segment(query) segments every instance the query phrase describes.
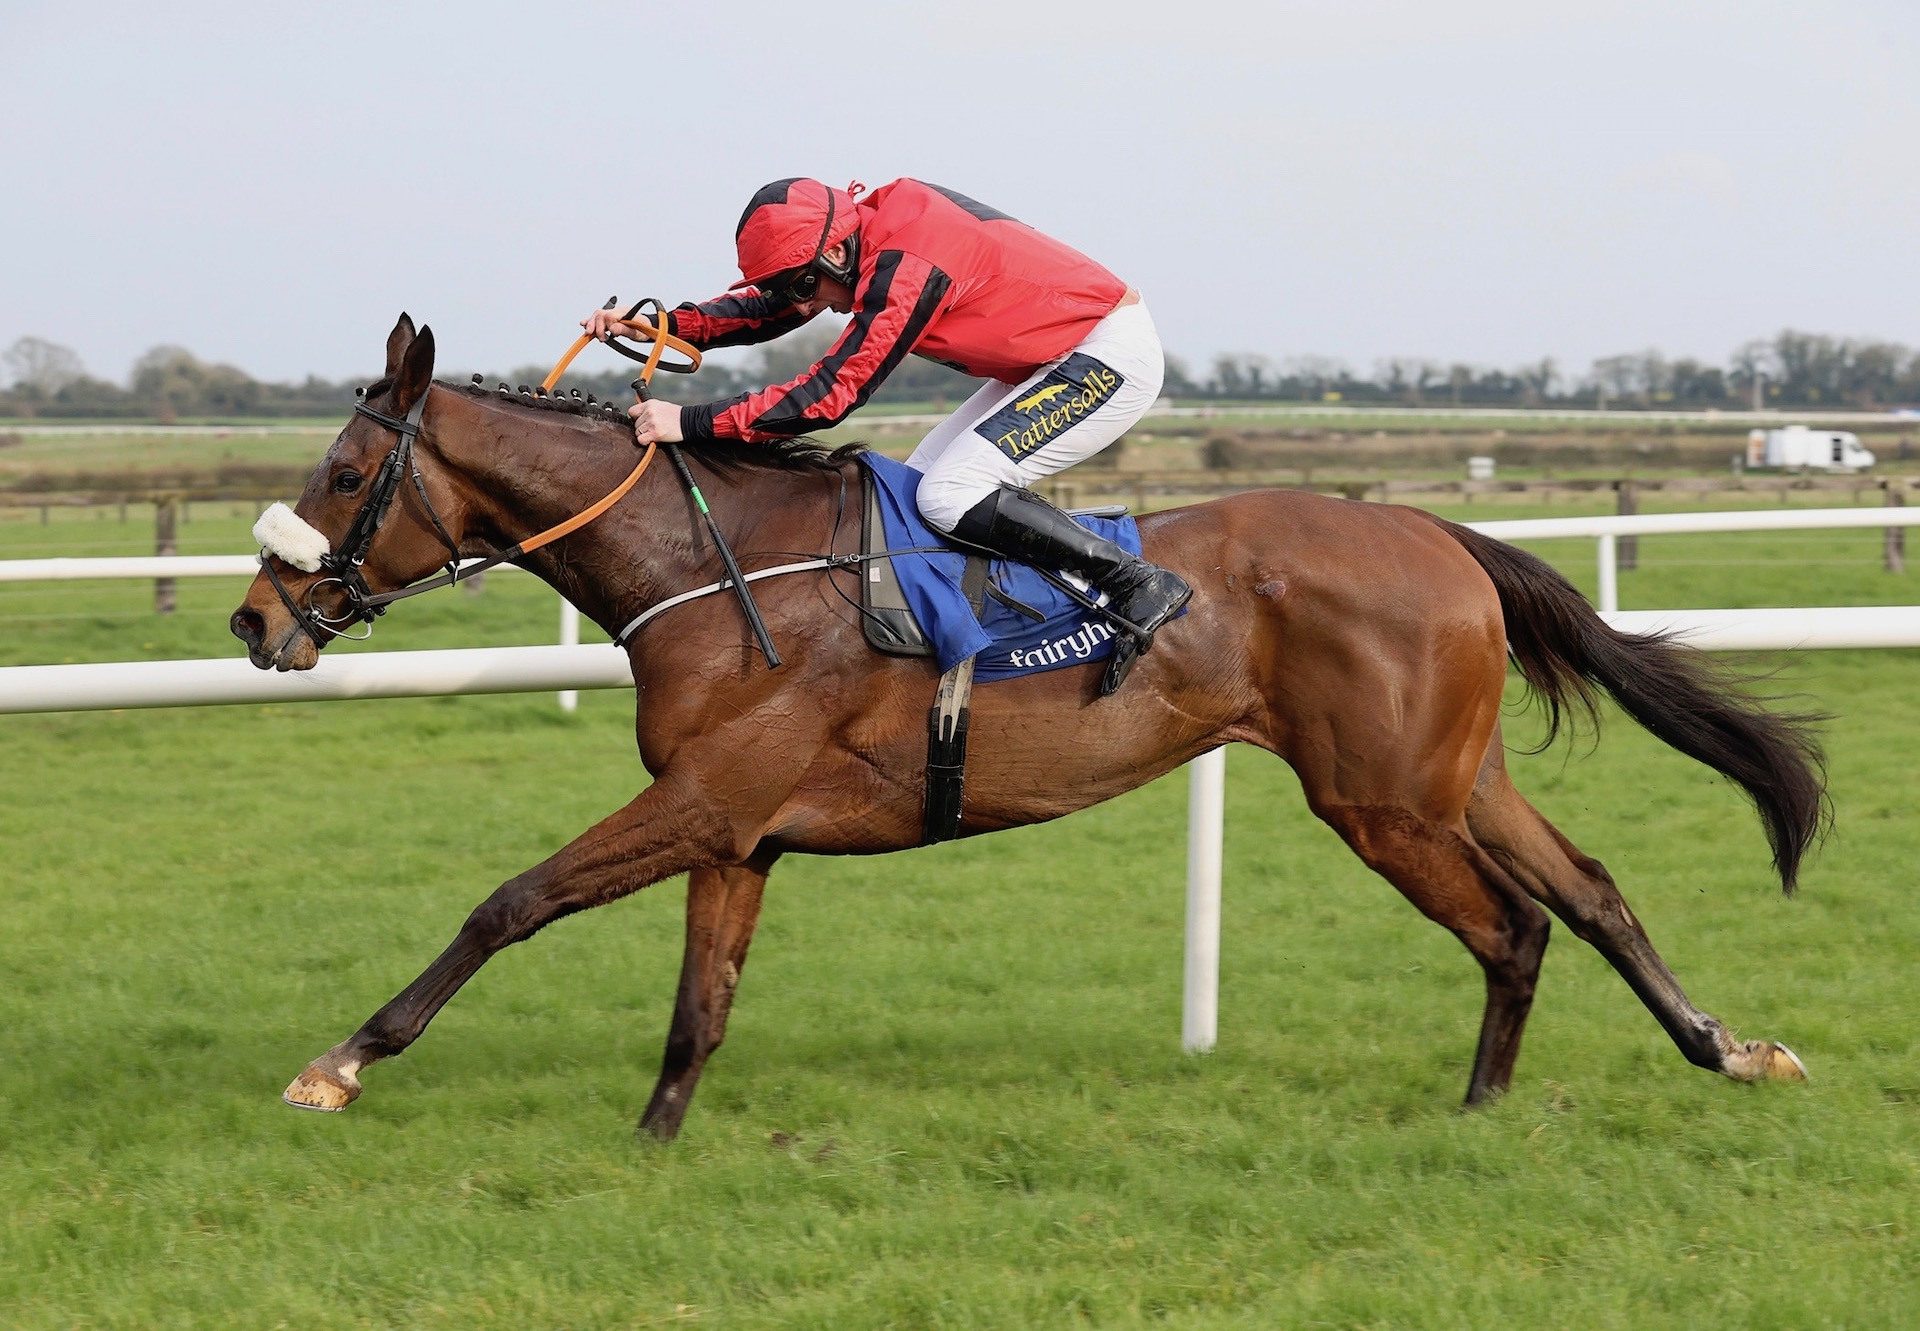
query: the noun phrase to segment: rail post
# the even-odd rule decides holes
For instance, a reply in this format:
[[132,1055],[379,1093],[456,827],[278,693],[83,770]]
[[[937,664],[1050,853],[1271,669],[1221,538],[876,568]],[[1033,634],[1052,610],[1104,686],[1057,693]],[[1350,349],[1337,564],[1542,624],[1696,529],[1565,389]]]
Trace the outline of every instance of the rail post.
[[[177,504],[174,496],[161,496],[155,502],[155,554],[159,556],[174,556],[177,552]],[[174,611],[176,603],[176,580],[170,577],[156,578],[154,585],[154,609],[156,614],[167,615]]]
[[[563,596],[560,600],[560,618],[559,633],[561,646],[578,646],[580,639],[580,616],[576,607]],[[575,689],[558,691],[557,698],[561,711],[571,713],[577,709],[578,693]]]
[[1182,1048],[1189,1054],[1212,1051],[1217,1041],[1219,957],[1220,953],[1222,852],[1224,821],[1225,749],[1216,747],[1190,763],[1188,863],[1182,1027]]
[[[1904,527],[1891,526],[1885,529],[1884,544],[1884,569],[1890,573],[1904,573]],[[1900,507],[1905,505],[1905,485],[1890,478],[1882,481],[1885,505],[1889,507]]]
[[1598,536],[1598,609],[1605,614],[1619,610],[1617,568],[1617,537],[1613,532]]
[[[1630,479],[1623,479],[1613,482],[1617,497],[1617,514],[1624,516],[1636,515],[1638,510],[1636,481]],[[1637,569],[1637,536],[1626,535],[1619,538],[1617,549],[1617,568],[1631,570]]]

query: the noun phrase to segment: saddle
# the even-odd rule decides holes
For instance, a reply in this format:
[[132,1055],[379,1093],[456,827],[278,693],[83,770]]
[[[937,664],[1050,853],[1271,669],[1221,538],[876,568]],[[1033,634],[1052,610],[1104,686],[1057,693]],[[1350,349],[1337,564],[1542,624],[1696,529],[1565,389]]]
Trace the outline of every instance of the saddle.
[[[872,648],[890,656],[923,657],[934,656],[934,647],[908,603],[891,559],[887,557],[889,546],[882,521],[877,488],[869,471],[861,470],[863,496],[861,618],[865,639]],[[985,557],[969,554],[963,581],[976,614],[984,608],[983,595],[988,573]]]
[[[863,470],[861,619],[867,644],[883,654],[906,657],[931,657],[936,651],[908,602],[890,557],[874,479]],[[1043,619],[1042,613],[1012,595],[991,578],[988,557],[962,546],[947,542],[952,550],[967,556],[963,586],[976,613],[983,611],[989,599],[1036,623]],[[1127,506],[1116,504],[1066,510],[1074,517],[1118,518],[1127,515]]]

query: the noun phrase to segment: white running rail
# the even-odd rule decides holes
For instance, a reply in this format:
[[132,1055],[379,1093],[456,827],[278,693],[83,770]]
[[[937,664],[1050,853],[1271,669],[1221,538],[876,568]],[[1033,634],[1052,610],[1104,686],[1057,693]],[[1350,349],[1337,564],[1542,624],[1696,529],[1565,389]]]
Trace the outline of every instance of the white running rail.
[[[253,577],[260,567],[256,555],[224,556],[69,557],[0,561],[0,583],[200,577]],[[569,601],[560,598],[559,639],[563,647],[580,643],[580,613]],[[212,696],[160,703],[108,703],[107,707],[183,705],[258,700],[250,698]],[[556,698],[563,712],[577,710],[578,693],[574,687],[561,687]],[[314,697],[407,696],[403,693],[318,694]],[[374,653],[357,659],[376,662],[383,657],[409,655],[397,653]],[[433,692],[496,692],[516,689],[448,689]],[[7,706],[4,688],[0,686],[0,711],[56,709],[15,709]],[[511,564],[502,564],[489,571],[520,573],[524,571]],[[420,677],[416,675],[395,675],[396,680]],[[463,569],[482,561],[463,561]],[[90,689],[100,689],[97,676]]]

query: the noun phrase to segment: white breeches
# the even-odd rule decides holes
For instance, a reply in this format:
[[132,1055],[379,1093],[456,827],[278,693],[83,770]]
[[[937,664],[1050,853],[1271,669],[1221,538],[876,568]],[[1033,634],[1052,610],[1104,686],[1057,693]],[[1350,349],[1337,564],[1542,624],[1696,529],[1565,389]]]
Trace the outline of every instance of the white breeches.
[[1117,308],[1098,323],[1071,353],[1041,368],[1017,386],[991,380],[924,438],[907,462],[925,475],[917,491],[920,514],[936,529],[950,532],[963,514],[1001,486],[1026,487],[1071,466],[1106,447],[1139,420],[1158,397],[1164,374],[1164,357],[1158,333],[1143,301]]

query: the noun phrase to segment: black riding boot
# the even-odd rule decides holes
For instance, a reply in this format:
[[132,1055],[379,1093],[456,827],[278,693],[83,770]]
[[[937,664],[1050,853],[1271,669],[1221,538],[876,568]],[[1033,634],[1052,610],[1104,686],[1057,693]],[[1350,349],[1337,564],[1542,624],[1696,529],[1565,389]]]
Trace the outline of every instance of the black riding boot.
[[1154,632],[1183,607],[1191,597],[1191,587],[1177,575],[1130,554],[1115,543],[1099,537],[1044,500],[1023,489],[1004,486],[963,515],[951,534],[995,553],[1047,568],[1074,573],[1106,594],[1111,612],[1140,630],[1140,637],[1121,630],[1103,682],[1102,694],[1112,694],[1124,680],[1137,656],[1150,648]]

